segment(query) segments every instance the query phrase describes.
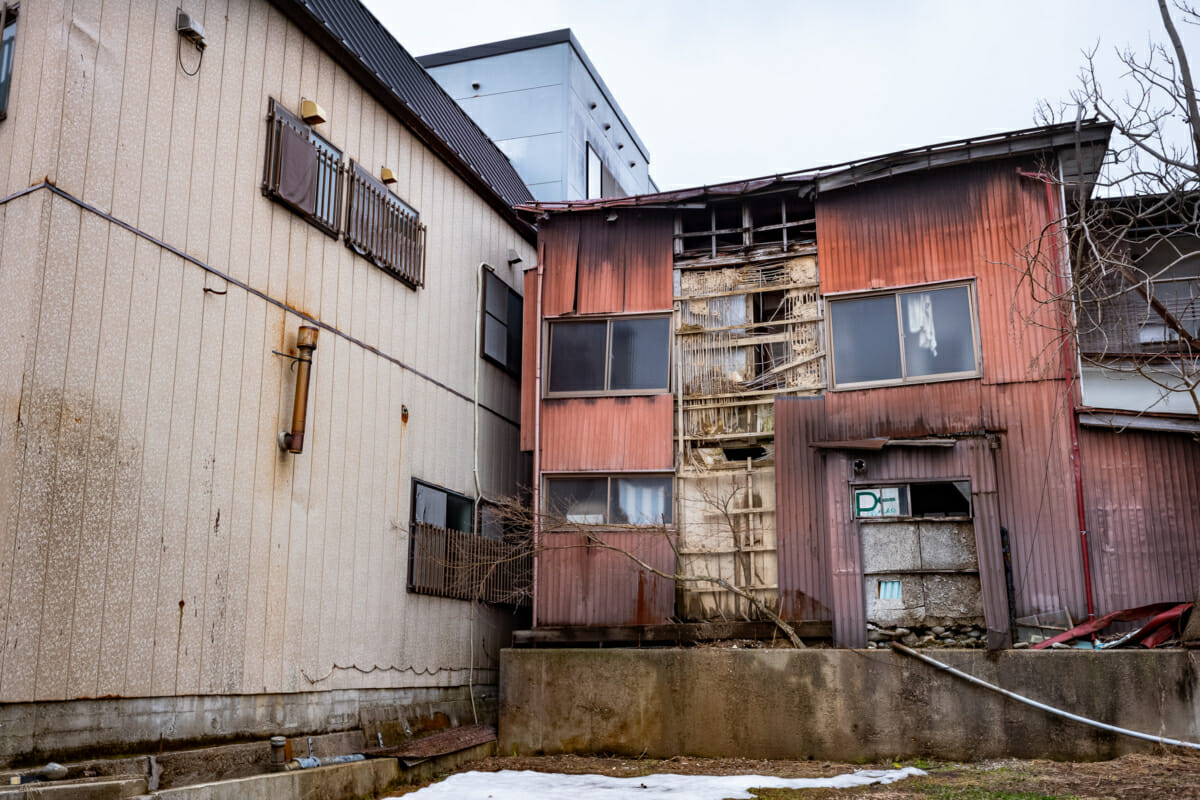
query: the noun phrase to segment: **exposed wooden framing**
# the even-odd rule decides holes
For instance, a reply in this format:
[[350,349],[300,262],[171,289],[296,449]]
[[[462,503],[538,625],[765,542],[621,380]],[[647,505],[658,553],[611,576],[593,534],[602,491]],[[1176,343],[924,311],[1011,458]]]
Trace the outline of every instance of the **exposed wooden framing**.
[[[733,291],[705,294],[690,295],[675,297],[674,300],[679,301],[710,299],[769,292],[782,291],[793,289],[811,289],[820,288],[818,283],[805,282],[801,283],[784,284],[749,287]],[[737,326],[742,327],[758,325],[765,323],[748,322],[746,326]]]

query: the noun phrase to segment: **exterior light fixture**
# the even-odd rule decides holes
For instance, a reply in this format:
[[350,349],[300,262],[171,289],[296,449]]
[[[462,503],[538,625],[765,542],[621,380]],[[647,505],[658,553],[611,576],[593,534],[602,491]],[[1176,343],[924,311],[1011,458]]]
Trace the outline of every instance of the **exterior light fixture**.
[[296,380],[293,409],[291,431],[281,431],[277,439],[280,449],[291,453],[298,454],[303,452],[309,387],[312,359],[319,331],[315,326],[300,326],[297,335]]
[[301,105],[301,116],[304,121],[311,125],[321,124],[327,121],[328,117],[326,111],[314,101],[303,99]]
[[507,254],[507,263],[511,266],[518,263],[521,263],[523,260],[520,254],[515,249],[509,248]]
[[382,183],[389,186],[398,182],[398,180],[395,173],[389,167],[381,167],[380,178]]

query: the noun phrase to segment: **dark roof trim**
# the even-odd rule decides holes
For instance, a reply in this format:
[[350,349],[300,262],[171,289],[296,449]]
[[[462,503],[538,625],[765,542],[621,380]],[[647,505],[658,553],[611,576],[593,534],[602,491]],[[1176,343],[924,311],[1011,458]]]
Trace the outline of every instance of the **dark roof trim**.
[[530,243],[536,242],[536,231],[518,215],[512,206],[532,202],[533,197],[505,155],[417,63],[358,0],[270,0],[275,7],[327,52],[386,109],[409,129]]
[[808,193],[836,190],[886,178],[975,162],[1028,155],[1049,151],[1075,155],[1075,149],[1099,155],[1078,166],[1077,174],[1066,176],[1066,180],[1093,181],[1107,146],[1113,125],[1092,120],[1032,128],[940,143],[842,163],[734,182],[622,198],[536,203],[519,206],[519,210],[532,218],[544,213],[627,207],[664,207],[787,190]]
[[416,57],[417,62],[425,68],[429,68],[566,43],[571,45],[644,158],[649,162],[650,156],[645,146],[570,28],[557,30]]

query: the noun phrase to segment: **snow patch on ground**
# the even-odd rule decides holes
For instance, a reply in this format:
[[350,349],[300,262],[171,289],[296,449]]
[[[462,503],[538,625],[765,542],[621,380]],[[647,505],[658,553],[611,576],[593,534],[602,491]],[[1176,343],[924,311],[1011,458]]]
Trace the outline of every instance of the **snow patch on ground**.
[[847,788],[878,784],[889,784],[911,776],[921,776],[927,774],[914,766],[896,770],[863,770],[827,778],[790,779],[756,775],[718,776],[659,774],[633,778],[619,778],[593,774],[581,775],[524,771],[470,772],[454,774],[442,781],[405,796],[406,800],[525,800],[533,796],[541,800],[636,800],[655,800],[659,798],[696,800],[753,799],[748,788]]

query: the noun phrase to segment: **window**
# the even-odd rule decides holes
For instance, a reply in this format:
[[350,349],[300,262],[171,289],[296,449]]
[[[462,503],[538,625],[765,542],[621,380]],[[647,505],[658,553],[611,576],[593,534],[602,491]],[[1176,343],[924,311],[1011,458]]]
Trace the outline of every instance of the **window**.
[[0,120],[5,119],[7,115],[8,100],[10,95],[12,73],[15,51],[16,26],[18,11],[18,6],[1,5],[0,10],[0,60]]
[[546,509],[553,517],[561,517],[565,522],[584,525],[655,525],[672,523],[672,476],[652,474],[578,475],[546,478]]
[[971,491],[969,481],[951,481],[947,482],[926,482],[885,486],[855,486],[852,490],[854,517],[860,519],[971,517]]
[[265,157],[263,188],[264,194],[291,208],[307,218],[314,225],[332,237],[338,236],[341,219],[343,156],[339,150],[271,98],[269,102],[267,147]]
[[351,160],[349,198],[345,240],[348,247],[371,260],[379,267],[414,289],[424,285],[424,248],[426,228],[419,220],[418,212],[399,198],[360,164]]
[[595,199],[603,197],[603,182],[602,175],[603,169],[601,160],[599,156],[590,144],[585,144],[586,150],[586,199]]
[[973,377],[979,375],[978,352],[972,283],[952,286],[877,294],[844,299],[830,299],[828,303],[833,354],[833,385],[839,388],[853,385],[916,382]]
[[413,521],[468,533],[473,532],[473,500],[463,495],[419,481],[414,481],[412,512]]
[[511,289],[491,270],[484,270],[484,314],[482,336],[482,352],[484,357],[513,375],[519,375],[521,367],[522,323],[523,305],[521,296]]
[[549,352],[547,394],[649,394],[669,391],[670,320],[666,317],[619,317],[601,320],[551,322],[549,328]]

